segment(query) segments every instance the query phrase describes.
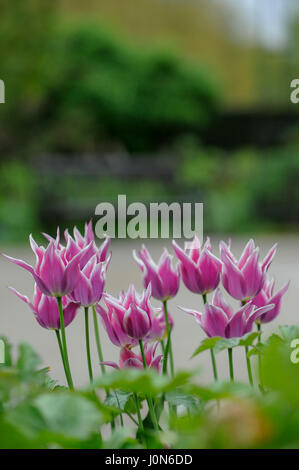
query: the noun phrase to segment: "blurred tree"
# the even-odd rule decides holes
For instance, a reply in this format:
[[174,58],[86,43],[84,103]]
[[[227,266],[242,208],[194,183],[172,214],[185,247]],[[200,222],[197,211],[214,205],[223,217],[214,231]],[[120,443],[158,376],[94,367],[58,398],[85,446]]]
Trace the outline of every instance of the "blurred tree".
[[2,22],[0,30],[0,55],[2,79],[6,86],[6,104],[0,108],[2,123],[0,134],[0,148],[3,153],[14,154],[53,151],[63,151],[78,152],[98,149],[100,144],[109,142],[126,146],[130,150],[149,150],[160,145],[162,140],[170,138],[177,132],[181,132],[187,127],[199,131],[206,122],[216,102],[214,89],[210,81],[199,67],[191,64],[167,49],[152,47],[147,51],[129,44],[116,34],[107,33],[98,21],[81,25],[76,22],[69,25],[66,17],[57,17],[57,2],[52,0],[17,0],[13,3],[8,0],[4,0],[2,7]]
[[[127,33],[135,40],[141,40],[145,44],[172,43],[186,55],[207,66],[217,77],[222,84],[225,106],[230,107],[276,107],[287,106],[286,100],[285,73],[288,57],[284,49],[266,48],[264,43],[259,41],[259,33],[263,28],[263,24],[258,24],[259,16],[253,14],[253,18],[243,17],[233,5],[239,3],[226,0],[183,0],[179,1],[167,0],[105,0],[94,0],[62,0],[62,16],[74,19],[92,12],[93,16],[116,26],[118,30]],[[242,37],[242,29],[248,29],[248,21],[252,22],[252,31],[247,38]],[[268,1],[269,9],[273,7],[273,1]],[[291,8],[288,16],[294,15]],[[260,6],[260,0],[256,0],[256,5]],[[265,14],[262,21],[265,21]]]
[[98,22],[82,24],[75,24],[70,27],[59,31],[57,44],[52,65],[56,73],[48,91],[44,117],[47,145],[56,151],[94,151],[108,144],[123,145],[130,151],[148,151],[159,147],[187,129],[200,133],[218,104],[218,95],[212,81],[200,67],[183,59],[168,49],[154,48],[144,51],[128,43],[114,34],[109,33]]
[[118,29],[131,35],[134,39],[139,38],[145,43],[155,44],[163,42],[172,44],[186,55],[209,67],[222,82],[222,86],[225,91],[224,95],[226,104],[236,104],[246,106],[254,100],[254,86],[253,73],[255,54],[250,44],[239,43],[233,35],[231,29],[232,17],[238,22],[238,17],[235,10],[214,0],[204,1],[135,0],[128,0],[124,2],[120,0],[103,0],[99,3],[95,0],[87,0],[83,3],[79,0],[62,0],[63,13],[67,12],[73,18],[92,12],[97,17],[116,25]]
[[1,120],[0,133],[1,147],[3,151],[19,148],[24,148],[25,143],[32,139],[32,131],[36,131],[32,124],[37,121],[49,70],[51,69],[50,48],[54,22],[54,17],[56,0],[14,0],[1,0],[0,52],[1,78],[5,82],[6,90],[6,104],[0,107],[0,114]]

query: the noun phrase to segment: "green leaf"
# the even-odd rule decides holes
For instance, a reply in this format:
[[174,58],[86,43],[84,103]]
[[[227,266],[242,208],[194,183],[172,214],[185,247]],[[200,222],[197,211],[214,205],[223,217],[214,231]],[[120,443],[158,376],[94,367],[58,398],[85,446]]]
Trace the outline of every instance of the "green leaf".
[[153,396],[173,390],[189,382],[190,378],[196,373],[198,373],[198,370],[194,371],[178,371],[173,378],[158,374],[155,370],[149,369],[145,370],[139,369],[130,369],[126,370],[116,370],[110,373],[108,373],[95,380],[93,384],[88,386],[88,389],[99,388],[103,389],[107,388],[119,390],[120,389],[130,392],[149,394]]
[[[0,368],[3,367],[11,367],[12,365],[11,349],[11,345],[8,340],[5,336],[0,336],[0,360],[2,357],[2,353],[4,353],[4,363],[0,362]],[[4,347],[4,351],[2,351],[3,345]]]
[[183,406],[188,410],[193,410],[197,408],[198,406],[198,402],[194,396],[187,394],[182,391],[178,390],[174,391],[173,391],[166,393],[165,397],[167,402],[172,405],[177,406]]
[[219,337],[207,338],[201,342],[201,344],[194,353],[192,357],[194,357],[200,353],[206,350],[213,348],[216,353],[229,348],[234,348],[240,346],[251,346],[255,340],[258,336],[258,332],[249,332],[242,337],[228,338],[230,339]]
[[279,326],[279,328],[281,335],[282,339],[286,342],[290,342],[294,339],[299,339],[299,326],[295,325],[281,325],[283,326]]
[[203,401],[218,400],[235,396],[239,397],[243,396],[246,397],[255,396],[259,396],[257,390],[250,386],[250,385],[238,382],[230,382],[219,381],[212,383],[209,387],[201,386],[197,384],[192,384],[187,387],[188,392],[193,396],[195,396],[199,398]]
[[86,439],[99,428],[102,421],[102,416],[97,407],[90,401],[84,397],[72,393],[60,392],[55,393],[43,394],[34,400],[34,404],[46,423],[45,430],[61,434],[67,437],[71,437],[79,439]]
[[278,342],[282,343],[283,340],[282,340],[280,336],[274,333],[270,336],[269,336],[265,342],[257,343],[255,344],[247,354],[248,358],[249,357],[256,355],[263,354],[265,348],[274,342]]
[[131,392],[128,392],[120,390],[115,390],[113,393],[106,397],[104,404],[110,407],[113,407],[121,411],[125,411],[125,408],[128,402],[133,395]]
[[17,362],[17,368],[19,372],[21,377],[25,379],[34,373],[37,369],[37,368],[41,363],[41,358],[33,349],[28,343],[23,343],[19,345],[19,354]]
[[192,358],[196,356],[200,353],[209,349],[210,349],[214,348],[218,341],[222,339],[221,337],[213,337],[211,338],[206,338],[201,342],[199,347],[196,350],[191,357]]
[[276,334],[263,350],[262,365],[262,372],[265,385],[270,389],[277,391],[283,396],[287,403],[291,403],[297,407],[299,404],[299,396],[298,392],[299,388],[299,364],[293,362],[292,353],[294,353],[295,349],[291,347],[291,340],[283,341]]
[[233,348],[241,346],[251,346],[255,340],[258,336],[257,332],[250,332],[241,337],[231,338],[229,339],[221,338],[216,344],[214,349],[216,353],[229,348]]
[[172,378],[168,379],[168,384],[164,386],[162,392],[165,393],[169,391],[175,390],[179,387],[186,385],[189,383],[191,378],[199,374],[200,370],[201,369],[197,368],[196,369],[189,371],[185,370],[177,371],[177,373]]
[[50,367],[46,367],[33,372],[31,377],[33,382],[50,390],[54,390],[56,387],[57,381],[51,378],[49,375]]
[[[158,397],[153,401],[155,413],[158,421],[158,423],[162,412],[164,408],[164,395],[162,395]],[[155,430],[152,420],[149,410],[146,416],[143,420],[143,425],[147,433],[150,430]],[[140,433],[140,428],[139,430],[139,435]]]
[[263,351],[264,347],[264,345],[265,344],[262,343],[258,344],[253,347],[248,351],[247,356],[249,358],[253,356],[259,355]]
[[134,433],[135,435],[133,428],[125,427],[116,429],[112,434],[109,440],[104,443],[104,449],[131,449],[142,448],[136,439],[135,440]]
[[258,332],[254,332],[252,333],[248,333],[240,338],[235,338],[225,339],[223,338],[219,341],[218,342],[215,347],[215,352],[218,352],[224,350],[222,349],[235,348],[239,346],[251,346],[258,336]]
[[28,439],[36,439],[38,435],[42,430],[46,428],[46,423],[43,417],[37,408],[33,404],[26,402],[20,404],[16,407],[8,410],[5,415],[7,422],[13,425]]
[[18,424],[14,425],[8,422],[4,417],[5,416],[0,416],[0,437],[1,435],[0,444],[0,449],[26,449],[28,448],[33,449],[37,449],[39,446],[37,441],[32,440],[27,437],[22,433]]

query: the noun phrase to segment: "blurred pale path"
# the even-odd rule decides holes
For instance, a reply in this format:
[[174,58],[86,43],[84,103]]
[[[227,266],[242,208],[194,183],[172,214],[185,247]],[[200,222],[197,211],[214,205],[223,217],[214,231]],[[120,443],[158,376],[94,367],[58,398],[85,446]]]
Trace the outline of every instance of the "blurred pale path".
[[[58,380],[61,385],[65,383],[64,375],[54,332],[41,328],[28,307],[6,288],[10,284],[22,293],[32,296],[33,280],[27,272],[2,258],[0,262],[0,296],[1,300],[0,333],[8,337],[14,346],[14,354],[16,354],[16,345],[23,341],[30,342],[43,359],[43,364],[50,366],[52,377]],[[299,324],[299,315],[297,308],[297,300],[299,281],[299,258],[298,254],[299,236],[272,236],[256,237],[256,242],[261,248],[262,257],[278,239],[279,245],[277,254],[269,273],[276,278],[276,290],[290,279],[291,285],[283,300],[282,312],[275,322],[264,326],[265,334],[270,334],[279,324]],[[174,317],[175,325],[173,333],[173,343],[175,363],[176,367],[202,367],[202,380],[206,382],[212,380],[209,352],[206,352],[190,361],[191,355],[205,336],[193,318],[179,310],[176,305],[202,310],[201,297],[191,293],[182,285],[176,298],[169,302],[169,310]],[[121,289],[127,289],[130,283],[134,283],[137,289],[141,291],[141,273],[132,256],[132,250],[141,246],[141,241],[121,241],[116,240],[111,243],[113,254],[107,277],[106,290],[113,295],[117,295]],[[66,329],[72,373],[76,385],[82,385],[88,381],[88,375],[86,362],[83,312],[79,311],[75,321]],[[109,342],[106,332],[101,326],[101,336],[105,360],[118,362],[118,349]],[[27,247],[11,247],[1,247],[1,251],[34,264],[34,257]],[[170,242],[146,240],[146,244],[155,260],[157,261],[165,245],[172,254],[173,252]],[[237,378],[247,378],[245,369],[244,350],[234,351],[235,361],[235,374]],[[228,377],[226,354],[222,353],[216,356],[220,378]],[[233,253],[239,255],[247,239],[233,236]],[[94,367],[94,375],[101,374],[97,363],[97,356],[92,331],[92,339]],[[218,254],[219,237],[211,237],[215,254]]]

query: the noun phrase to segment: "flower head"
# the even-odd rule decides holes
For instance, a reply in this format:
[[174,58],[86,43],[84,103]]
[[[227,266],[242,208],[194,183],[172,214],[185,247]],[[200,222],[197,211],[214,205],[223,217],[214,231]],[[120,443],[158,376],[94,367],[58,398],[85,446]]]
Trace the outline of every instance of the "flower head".
[[[128,348],[123,348],[120,352],[120,357],[119,366],[113,362],[103,362],[103,364],[119,369],[136,368],[143,369],[143,363],[141,353],[137,354]],[[149,344],[144,344],[145,360],[147,368],[151,368],[156,370],[160,373],[162,355],[155,356],[156,350],[159,343],[157,342],[147,345]]]
[[92,306],[99,302],[103,294],[104,289],[107,264],[99,263],[97,261],[97,257],[95,254],[79,272],[79,278],[77,284],[75,288],[69,295],[70,299],[75,302],[79,302],[81,306],[86,307]]
[[96,310],[101,317],[108,335],[113,344],[123,348],[135,346],[142,337],[147,341],[151,339],[156,338],[159,334],[163,334],[163,328],[156,314],[158,310],[153,308],[150,302],[151,290],[150,286],[143,292],[142,297],[138,295],[133,285],[131,285],[126,293],[122,292],[118,299],[106,294],[103,296],[106,307],[105,309],[99,305],[95,306]]
[[232,253],[230,245],[226,245],[223,241],[220,244],[221,257],[223,264],[222,281],[224,287],[231,296],[241,301],[246,301],[252,299],[258,295],[262,288],[264,283],[266,273],[274,257],[277,247],[277,243],[272,247],[262,262],[259,262],[259,249],[255,247],[254,241],[251,239],[246,245],[240,258],[237,261]]
[[36,256],[36,266],[34,268],[22,260],[17,259],[4,255],[7,259],[30,272],[34,279],[40,291],[46,295],[55,297],[62,296],[69,294],[73,291],[76,286],[79,279],[79,266],[82,259],[90,248],[90,244],[80,251],[69,261],[65,255],[67,250],[60,244],[59,230],[57,230],[57,239],[51,239],[47,247],[38,246],[30,234],[30,244]]
[[[65,235],[66,247],[61,243],[59,228],[57,231],[57,235],[55,239],[49,235],[43,234],[49,243],[47,247],[37,245],[32,236],[29,237],[31,247],[35,254],[36,258],[36,266],[34,268],[22,260],[17,259],[4,255],[7,259],[25,269],[31,273],[40,291],[46,295],[58,297],[71,294],[75,289],[80,279],[81,283],[76,292],[85,284],[85,294],[87,285],[86,279],[86,273],[89,272],[91,264],[95,268],[90,275],[94,280],[95,272],[99,270],[94,265],[105,261],[108,265],[111,258],[111,253],[106,261],[108,248],[111,240],[108,237],[99,248],[95,245],[91,221],[85,227],[85,233],[83,237],[75,226],[73,239],[66,230]],[[88,263],[88,268],[84,269]],[[92,257],[93,261],[89,263]],[[93,296],[98,298],[98,295]]]
[[152,296],[159,300],[164,301],[173,297],[177,294],[179,288],[180,276],[179,272],[177,268],[172,268],[171,261],[171,257],[167,250],[165,249],[159,260],[158,265],[155,264],[150,254],[144,245],[138,254],[133,250],[133,256],[143,272],[143,284],[146,289],[150,283],[152,290]]
[[144,338],[151,329],[151,321],[149,317],[146,312],[139,307],[139,306],[132,302],[129,307],[126,311],[123,324],[124,330],[129,336],[135,339],[140,340]]
[[263,307],[267,305],[272,304],[273,308],[265,313],[258,318],[261,323],[267,323],[275,319],[278,315],[281,307],[282,297],[287,290],[289,286],[289,281],[287,284],[274,294],[274,278],[270,281],[267,277],[262,289],[256,297],[251,302],[258,307]]
[[[34,314],[38,322],[43,328],[50,329],[60,329],[60,323],[58,305],[56,299],[43,294],[35,284],[32,303],[27,296],[21,294],[13,288],[9,287],[10,290],[28,305]],[[68,326],[72,322],[76,315],[77,311],[80,306],[78,303],[72,302],[65,297],[62,297],[63,313],[65,326]]]
[[194,316],[196,320],[207,335],[209,337],[219,336],[224,338],[241,337],[250,332],[252,328],[254,321],[260,318],[264,314],[273,308],[273,304],[258,308],[250,301],[246,303],[243,307],[236,312],[226,303],[219,289],[218,288],[214,295],[212,304],[206,304],[205,307],[204,313],[189,309],[181,308],[185,312]]
[[82,257],[80,265],[81,269],[82,269],[92,256],[96,256],[97,262],[98,263],[107,261],[107,265],[110,262],[111,254],[108,257],[108,251],[110,244],[110,239],[108,236],[103,242],[100,247],[96,247],[92,225],[92,221],[88,222],[90,223],[85,223],[85,228],[84,235],[82,235],[75,225],[73,232],[73,237],[70,235],[68,230],[65,230],[64,235],[66,243],[65,255],[68,261],[72,259],[75,256],[81,251],[87,247],[89,247],[84,257]]
[[201,248],[199,240],[195,235],[191,248],[186,251],[182,250],[173,240],[173,245],[176,255],[180,262],[182,277],[185,286],[191,291],[202,295],[214,291],[217,287],[220,281],[222,265],[221,261],[212,253],[212,249],[209,237],[207,238],[205,245]]

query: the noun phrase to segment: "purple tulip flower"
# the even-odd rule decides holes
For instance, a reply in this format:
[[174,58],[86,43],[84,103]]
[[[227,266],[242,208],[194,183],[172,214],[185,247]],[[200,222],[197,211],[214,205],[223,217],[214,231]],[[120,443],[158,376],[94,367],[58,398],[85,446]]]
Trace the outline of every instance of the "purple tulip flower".
[[124,331],[131,337],[135,339],[140,340],[144,338],[151,329],[151,322],[149,317],[146,312],[139,307],[139,306],[132,302],[128,309],[127,309],[125,314],[123,323]]
[[215,290],[219,284],[222,267],[222,263],[212,252],[211,244],[209,237],[202,249],[199,240],[195,235],[191,248],[189,250],[185,251],[178,246],[174,240],[173,242],[173,246],[180,263],[182,278],[185,285],[191,292],[203,295],[205,295]]
[[127,293],[122,292],[118,299],[106,294],[103,296],[107,309],[105,309],[99,305],[95,306],[96,310],[101,317],[108,335],[113,344],[122,348],[131,347],[137,345],[141,333],[146,342],[158,337],[162,337],[165,331],[161,321],[160,317],[156,315],[161,309],[154,309],[150,303],[151,289],[150,284],[141,297],[137,294],[133,285],[131,285]]
[[245,304],[241,309],[234,313],[233,309],[225,301],[219,289],[218,288],[214,295],[212,304],[206,304],[205,307],[204,313],[189,309],[181,308],[185,312],[194,316],[196,320],[207,335],[209,337],[219,336],[224,338],[241,337],[250,332],[252,328],[254,321],[260,318],[264,314],[272,309],[273,305],[268,305],[258,308],[250,301]]
[[103,294],[105,283],[105,278],[107,266],[102,263],[97,263],[97,257],[95,254],[80,271],[79,274],[79,278],[77,284],[75,288],[68,296],[73,302],[78,302],[81,306],[86,307],[93,306],[101,300]]
[[[119,365],[113,362],[103,362],[102,364],[113,367],[117,369],[121,369],[134,368],[143,369],[143,363],[141,353],[137,354],[128,348],[123,348],[120,352],[120,361]],[[144,345],[145,359],[147,368],[151,368],[157,370],[159,373],[161,369],[161,361],[163,356],[159,355],[155,357],[156,350],[159,343],[155,342],[150,345],[146,344]]]
[[45,295],[57,297],[63,296],[71,293],[75,288],[79,279],[79,266],[82,259],[90,249],[90,244],[79,252],[69,261],[67,259],[65,255],[65,248],[61,247],[59,236],[59,230],[58,230],[56,239],[51,239],[47,247],[38,246],[30,234],[30,244],[36,256],[36,265],[35,269],[24,261],[4,255],[7,259],[30,272],[34,279],[40,291]]
[[[48,296],[42,293],[35,284],[32,303],[28,298],[28,297],[19,293],[18,291],[11,287],[8,288],[28,305],[34,314],[38,322],[43,328],[50,329],[60,329],[60,323],[58,305],[56,299]],[[71,323],[75,317],[80,306],[78,303],[71,302],[67,297],[62,297],[63,312],[65,327]]]
[[[111,258],[111,253],[107,260],[106,259],[110,241],[108,237],[98,249],[95,243],[91,220],[85,227],[85,233],[83,237],[75,226],[73,239],[66,230],[65,234],[66,246],[62,245],[60,241],[60,234],[58,228],[56,239],[44,233],[44,237],[49,241],[48,247],[38,246],[30,234],[30,241],[31,247],[35,254],[36,258],[36,265],[35,269],[24,261],[4,255],[9,260],[30,272],[42,293],[46,295],[57,297],[71,294],[76,287],[79,281],[84,284],[84,276],[89,269],[83,270],[89,262],[95,256],[98,264],[107,261],[107,266]],[[98,295],[93,296],[98,298]]]
[[107,261],[107,265],[109,262],[112,254],[107,258],[108,251],[110,244],[110,238],[106,236],[106,238],[99,248],[96,246],[95,241],[92,225],[92,221],[85,224],[85,228],[84,237],[75,226],[73,232],[73,238],[69,233],[67,229],[64,233],[65,241],[66,241],[65,256],[68,261],[69,261],[81,251],[88,246],[89,248],[85,255],[81,260],[80,265],[81,270],[89,260],[92,257],[96,255],[98,263]]
[[150,283],[152,290],[152,296],[158,300],[165,301],[175,296],[178,292],[180,280],[180,274],[177,268],[172,268],[171,263],[171,257],[167,250],[165,249],[159,260],[158,265],[155,264],[150,254],[144,245],[137,256],[135,249],[133,253],[134,258],[140,267],[143,273],[143,284],[146,289]]
[[283,287],[274,295],[274,278],[270,281],[266,278],[262,289],[256,297],[251,302],[258,307],[263,307],[267,305],[272,304],[273,308],[267,312],[260,316],[258,320],[262,323],[267,323],[275,319],[278,315],[281,307],[282,297],[287,290],[289,286],[289,282]]
[[254,241],[251,238],[245,247],[239,260],[236,260],[230,249],[230,244],[226,245],[222,240],[220,243],[221,258],[223,263],[222,281],[224,287],[229,294],[236,299],[245,302],[252,299],[258,295],[262,288],[265,280],[265,275],[274,257],[277,247],[277,243],[272,247],[262,262],[259,262],[259,249],[255,247]]

